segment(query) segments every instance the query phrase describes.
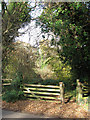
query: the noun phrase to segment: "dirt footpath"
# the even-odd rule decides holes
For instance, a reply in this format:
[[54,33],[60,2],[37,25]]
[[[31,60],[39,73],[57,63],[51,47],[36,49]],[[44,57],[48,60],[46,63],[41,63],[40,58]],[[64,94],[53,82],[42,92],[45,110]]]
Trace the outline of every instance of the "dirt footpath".
[[21,100],[23,101],[18,101],[14,103],[8,103],[4,101],[2,101],[2,108],[8,110],[23,112],[33,114],[43,115],[51,117],[64,118],[87,118],[89,117],[88,113],[85,109],[78,105],[74,102],[70,102],[65,104],[62,104],[54,102],[39,101],[35,100],[34,101],[32,100]]
[[47,117],[42,115],[41,117],[41,115],[37,115],[31,114],[30,113],[28,114],[29,113],[19,112],[17,110],[17,112],[5,110],[2,110],[2,118],[49,118]]

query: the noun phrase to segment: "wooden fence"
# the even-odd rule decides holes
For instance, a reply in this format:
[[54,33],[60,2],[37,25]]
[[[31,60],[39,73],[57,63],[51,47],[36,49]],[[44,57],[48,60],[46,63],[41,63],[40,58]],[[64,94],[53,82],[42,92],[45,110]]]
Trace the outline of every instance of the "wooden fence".
[[[79,79],[77,79],[77,83],[76,92],[76,99],[79,104],[84,100],[84,98],[88,98],[88,97],[90,94],[90,86],[89,88],[90,85],[88,84],[84,84],[79,81]],[[86,99],[85,100],[85,102],[87,102]]]
[[56,101],[61,101],[63,104],[64,100],[64,85],[62,81],[61,83],[60,81],[59,86],[49,85],[44,85],[30,84],[24,84],[24,88],[23,91],[25,96],[29,98],[40,99],[41,100]]
[[2,79],[2,85],[5,86],[11,85],[12,79]]

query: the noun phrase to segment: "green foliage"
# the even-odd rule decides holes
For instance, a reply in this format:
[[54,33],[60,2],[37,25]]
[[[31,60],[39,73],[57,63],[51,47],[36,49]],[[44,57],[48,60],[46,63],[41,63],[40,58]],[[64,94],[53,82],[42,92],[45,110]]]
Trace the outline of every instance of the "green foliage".
[[17,100],[21,100],[26,99],[24,97],[24,93],[21,91],[17,91],[13,89],[14,90],[8,91],[6,91],[4,95],[3,93],[2,99],[6,101],[7,102],[16,102]]
[[[31,18],[30,13],[31,9],[28,2],[10,2],[7,4],[4,2],[2,2],[2,45],[3,43],[2,50],[2,67],[3,65],[2,69],[2,73],[3,73],[10,67],[10,69],[13,69],[13,67],[9,66],[8,67],[7,64],[8,65],[9,60],[10,56],[9,56],[11,52],[12,51],[14,50],[14,46],[13,42],[16,36],[18,36],[18,31],[22,26],[24,27],[29,21],[30,23]],[[6,65],[7,66],[7,67],[8,68],[6,68]]]
[[7,88],[10,88],[5,90],[5,92],[3,89],[4,93],[2,99],[8,102],[14,102],[18,100],[25,99],[24,94],[22,90],[23,90],[23,86],[22,81],[23,80],[22,75],[19,71],[17,75],[16,76],[16,77],[12,82],[10,86]]
[[87,2],[86,4],[82,3],[74,3],[76,2],[70,3],[65,2],[63,3],[50,3],[50,6],[49,6],[45,9],[40,17],[40,22],[42,22],[43,23],[41,27],[43,28],[43,30],[47,32],[49,30],[50,30],[54,33],[56,37],[59,36],[60,38],[60,39],[57,43],[55,39],[54,38],[54,42],[52,42],[53,44],[58,46],[59,44],[62,48],[62,52],[60,49],[59,51],[60,57],[63,59],[64,56],[66,62],[67,61],[70,65],[72,68],[73,75],[76,75],[72,77],[76,78],[74,79],[79,78],[88,78],[89,81],[90,75],[89,73],[90,69],[90,53],[89,55],[90,48],[89,43],[90,45],[89,34],[89,10],[87,6]]
[[[53,72],[54,72],[54,76],[56,76],[56,79],[61,79],[59,80],[66,82],[64,81],[72,80],[72,76],[71,67],[68,63],[69,62],[65,61],[65,57],[62,58],[64,59],[60,59],[60,57],[61,57],[57,51],[58,50],[54,48],[50,48],[48,44],[49,44],[48,39],[45,44],[45,42],[42,43],[40,47],[42,54],[41,53],[43,60],[43,62],[41,59],[43,67],[44,70],[45,69],[45,66],[50,66]],[[44,72],[46,71],[43,70],[43,71]]]
[[16,91],[21,90],[22,90],[23,86],[23,77],[21,73],[19,71],[16,76],[13,80],[11,84],[12,90],[14,88]]
[[13,91],[5,91],[7,92],[3,95],[2,99],[8,102],[16,102],[14,101],[18,100],[18,95],[16,90],[11,90]]
[[45,80],[44,80],[40,83],[43,85],[59,85],[60,80],[47,79]]
[[33,79],[29,79],[26,83],[31,84],[40,84],[42,81],[42,79],[38,78],[31,78]]
[[[21,42],[20,43],[16,42],[14,45],[15,50],[12,50],[9,54],[8,60],[8,64],[6,65],[5,66],[3,75],[2,73],[3,77],[4,78],[8,78],[12,79],[10,78],[14,79],[17,73],[18,75],[18,72],[21,72],[23,77],[23,82],[27,82],[33,79],[34,78],[38,78],[38,77],[40,78],[38,74],[35,73],[34,68],[36,67],[35,63],[37,58],[37,53],[35,52],[36,53],[31,52],[34,51],[33,48],[34,47],[29,46],[27,50],[27,46],[26,48],[24,46],[25,43]],[[28,46],[29,44],[26,45]],[[22,49],[24,48],[25,48],[26,49]]]
[[[3,18],[2,26],[3,30],[2,28],[3,32],[2,30],[3,38],[3,45],[7,45],[11,43],[13,40],[18,34],[18,29],[21,28],[22,25],[25,25],[25,23],[30,22],[30,17],[31,19],[29,12],[30,14],[31,8],[29,6],[28,2],[10,2],[9,4],[4,6],[2,10],[4,11],[3,13],[2,20]],[[2,5],[4,4],[6,3],[2,3]],[[12,37],[9,36],[14,36]]]

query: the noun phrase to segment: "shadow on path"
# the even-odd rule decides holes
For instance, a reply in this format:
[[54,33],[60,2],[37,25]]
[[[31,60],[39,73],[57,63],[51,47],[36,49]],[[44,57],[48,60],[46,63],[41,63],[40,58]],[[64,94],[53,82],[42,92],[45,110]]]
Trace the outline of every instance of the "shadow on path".
[[6,110],[2,110],[2,117],[3,119],[1,120],[4,120],[4,118],[50,118],[45,116],[41,115],[43,116],[39,115],[36,115],[22,112],[15,112]]

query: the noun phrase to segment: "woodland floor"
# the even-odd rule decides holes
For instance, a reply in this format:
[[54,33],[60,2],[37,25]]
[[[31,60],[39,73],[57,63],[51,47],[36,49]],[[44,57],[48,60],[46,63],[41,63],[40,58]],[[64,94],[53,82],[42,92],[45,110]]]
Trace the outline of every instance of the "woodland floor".
[[88,111],[85,110],[84,107],[79,106],[75,101],[71,101],[67,103],[61,104],[62,103],[50,102],[43,101],[39,100],[41,101],[37,100],[22,100],[18,101],[14,103],[10,102],[12,103],[8,103],[4,101],[2,101],[2,109],[4,109],[9,110],[22,112],[35,114],[48,116],[59,118],[85,118],[89,119],[89,116]]

